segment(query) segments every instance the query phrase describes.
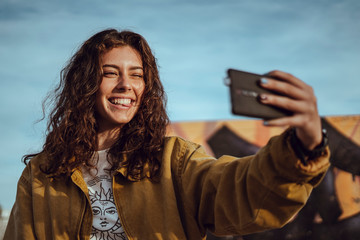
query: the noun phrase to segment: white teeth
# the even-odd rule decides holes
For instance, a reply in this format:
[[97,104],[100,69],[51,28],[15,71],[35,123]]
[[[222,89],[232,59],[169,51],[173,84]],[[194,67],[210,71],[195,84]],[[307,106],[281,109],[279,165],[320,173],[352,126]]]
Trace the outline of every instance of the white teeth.
[[121,104],[129,104],[131,103],[131,99],[116,98],[112,98],[114,99],[111,99],[111,102],[114,104],[120,105]]

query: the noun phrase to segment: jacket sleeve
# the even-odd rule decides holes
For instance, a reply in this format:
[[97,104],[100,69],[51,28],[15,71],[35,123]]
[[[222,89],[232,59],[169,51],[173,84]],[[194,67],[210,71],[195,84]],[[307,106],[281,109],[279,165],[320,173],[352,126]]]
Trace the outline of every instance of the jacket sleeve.
[[256,155],[238,159],[234,157],[224,156],[218,159],[212,159],[197,145],[189,144],[178,167],[185,209],[188,213],[194,215],[199,228],[204,232],[208,229],[217,235],[243,235],[268,229],[281,227],[289,221],[305,204],[313,188],[320,182],[329,166],[329,148],[325,155],[310,162],[305,167],[296,157],[289,143],[289,134],[286,130],[282,135],[272,138],[266,146],[259,151]]
[[11,212],[7,226],[5,231],[4,240],[8,239],[15,240],[25,239],[28,240],[36,239],[34,231],[32,205],[32,200],[30,176],[30,167],[31,166],[27,165],[22,174],[18,182],[16,199]]

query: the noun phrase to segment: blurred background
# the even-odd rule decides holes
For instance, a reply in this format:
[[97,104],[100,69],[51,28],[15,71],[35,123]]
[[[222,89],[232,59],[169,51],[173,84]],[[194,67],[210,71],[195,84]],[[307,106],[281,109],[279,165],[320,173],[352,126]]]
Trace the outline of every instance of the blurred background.
[[0,0],[0,7],[0,148],[0,187],[2,191],[0,202],[3,216],[7,217],[15,198],[17,181],[24,167],[21,161],[22,155],[40,150],[43,143],[46,120],[36,123],[42,116],[41,104],[46,95],[59,81],[59,73],[66,63],[82,42],[95,33],[106,28],[128,29],[140,33],[147,39],[157,58],[160,69],[160,75],[168,95],[168,111],[171,120],[175,122],[242,119],[231,115],[228,88],[222,83],[227,67],[259,73],[265,73],[274,69],[279,69],[293,74],[313,86],[318,99],[319,112],[323,116],[360,114],[360,84],[358,72],[360,64],[360,0],[275,0],[271,1],[261,0],[150,0],[105,0],[55,0],[51,1],[35,0]]

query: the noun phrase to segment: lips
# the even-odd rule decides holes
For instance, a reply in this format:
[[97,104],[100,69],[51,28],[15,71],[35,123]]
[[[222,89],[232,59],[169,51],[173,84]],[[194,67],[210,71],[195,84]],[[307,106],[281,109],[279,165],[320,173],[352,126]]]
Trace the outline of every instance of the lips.
[[129,106],[131,104],[132,100],[129,98],[109,98],[109,100],[112,104],[116,105],[120,105]]
[[105,227],[110,223],[107,221],[103,221],[99,224],[103,227]]

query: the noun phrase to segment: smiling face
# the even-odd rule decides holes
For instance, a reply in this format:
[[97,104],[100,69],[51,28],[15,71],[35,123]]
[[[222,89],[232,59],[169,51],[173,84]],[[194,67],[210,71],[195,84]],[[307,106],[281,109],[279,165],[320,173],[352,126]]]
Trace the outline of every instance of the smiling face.
[[96,108],[99,131],[116,130],[120,128],[125,124],[131,121],[131,120],[135,115],[141,103],[141,99],[145,88],[143,66],[140,54],[133,48],[129,46],[122,46],[114,48],[102,55],[100,62],[103,73],[102,81],[96,96]]

